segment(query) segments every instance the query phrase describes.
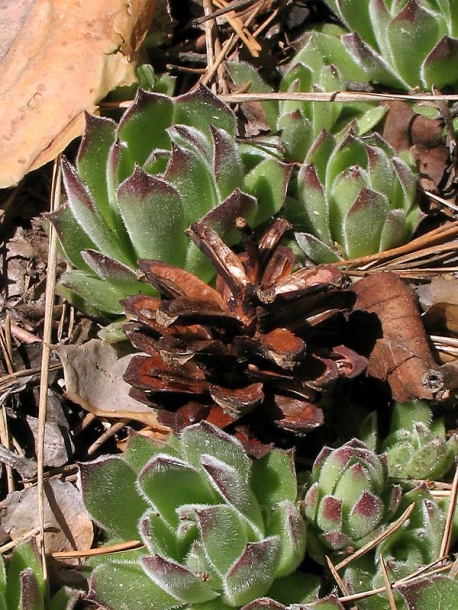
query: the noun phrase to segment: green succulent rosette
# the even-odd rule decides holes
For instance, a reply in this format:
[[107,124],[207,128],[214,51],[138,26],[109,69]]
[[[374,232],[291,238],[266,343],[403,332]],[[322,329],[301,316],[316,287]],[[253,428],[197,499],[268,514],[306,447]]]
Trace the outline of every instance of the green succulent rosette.
[[311,260],[317,263],[327,263],[369,255],[402,245],[410,239],[420,220],[422,214],[417,202],[417,176],[408,164],[394,152],[390,145],[377,134],[367,137],[360,137],[350,127],[339,139],[324,131],[320,134],[309,151],[299,171],[295,187],[285,206],[284,213],[297,230],[296,237],[299,246]]
[[[351,593],[359,593],[385,587],[385,581],[380,563],[382,556],[387,572],[389,581],[393,583],[414,574],[419,570],[440,558],[440,550],[445,524],[445,511],[434,499],[426,486],[419,486],[405,493],[393,518],[397,518],[406,510],[413,505],[413,510],[407,520],[387,538],[378,545],[374,552],[370,552],[350,564],[343,574],[343,580]],[[357,602],[363,610],[385,610],[390,606],[385,592]],[[404,595],[398,590],[393,591],[398,610],[408,610],[409,606]],[[417,606],[423,610],[427,606]]]
[[37,547],[34,538],[16,545],[10,557],[6,559],[0,554],[0,610],[45,610],[46,606],[50,610],[73,610],[82,593],[64,586],[53,594],[47,605],[45,606],[45,580]]
[[[387,111],[387,107],[378,104],[311,101],[290,101],[279,101],[279,113],[276,128],[281,131],[281,141],[286,151],[287,157],[299,162],[303,161],[313,143],[323,130],[337,135],[352,123],[356,133],[361,136],[369,131],[379,123]],[[341,27],[327,24],[306,34],[301,48],[289,65],[280,83],[280,91],[286,93],[311,92],[332,92],[346,90],[349,82],[363,78],[363,75],[347,56],[343,44],[340,39]],[[338,64],[328,61],[326,53],[331,48],[341,58]]]
[[[365,134],[381,121],[387,110],[386,106],[370,103],[352,103],[288,100],[263,102],[262,104],[271,132],[279,134],[279,143],[284,152],[285,159],[302,163],[314,141],[323,130],[337,135],[352,123],[355,130],[359,135]],[[282,76],[279,89],[281,93],[333,92],[345,90],[350,81],[364,80],[364,73],[348,55],[340,36],[345,33],[344,29],[336,25],[324,24],[306,33],[302,38],[299,50],[288,64]],[[263,81],[254,67],[245,62],[229,63],[229,71],[236,84],[241,86],[250,82],[250,92],[268,93],[274,90]],[[331,51],[338,59],[327,60]]]
[[458,449],[458,440],[454,434],[447,440],[443,418],[438,417],[434,419],[432,411],[428,404],[418,400],[414,400],[407,403],[396,403],[393,408],[392,418],[389,432],[382,444],[381,449],[386,455],[390,477],[405,479],[425,479],[436,480],[444,477],[454,464]]
[[85,131],[74,167],[65,158],[61,165],[67,199],[63,207],[49,217],[57,231],[63,255],[73,268],[65,273],[58,290],[77,307],[90,314],[109,316],[122,315],[121,299],[136,293],[149,293],[152,289],[137,279],[137,259],[142,258],[157,259],[187,269],[205,281],[209,281],[215,272],[203,255],[186,237],[185,231],[192,221],[203,220],[219,232],[229,244],[239,239],[234,220],[241,215],[255,226],[277,212],[285,198],[291,167],[272,158],[257,160],[254,167],[246,171],[235,137],[236,119],[230,109],[204,87],[200,86],[187,94],[173,98],[166,95],[140,90],[118,124],[109,119],[87,115]]
[[238,440],[205,421],[183,429],[179,437],[171,436],[168,442],[152,442],[140,435],[132,435],[124,455],[103,457],[91,463],[81,464],[81,483],[86,506],[93,518],[105,530],[108,544],[121,540],[141,539],[146,548],[121,554],[99,563],[90,577],[90,598],[113,610],[129,610],[185,608],[219,610],[234,608],[255,609],[260,599],[265,601],[258,608],[281,608],[282,603],[301,602],[316,589],[316,579],[295,573],[305,554],[306,530],[304,521],[296,505],[297,485],[292,453],[275,449],[259,460],[252,461]]
[[401,496],[401,487],[389,483],[388,472],[385,458],[368,449],[361,441],[354,439],[335,449],[324,447],[316,459],[311,472],[310,484],[303,501],[303,510],[309,526],[309,541],[308,552],[322,563],[325,554],[359,548],[378,535],[392,518],[399,504]]
[[[348,30],[340,37],[347,54],[365,74],[365,80],[391,87],[407,90],[417,89],[430,91],[432,86],[440,88],[449,87],[454,88],[458,87],[458,75],[456,69],[458,58],[458,5],[456,0],[325,0],[326,4],[332,9]],[[338,53],[331,48],[327,56],[328,61],[339,60]]]

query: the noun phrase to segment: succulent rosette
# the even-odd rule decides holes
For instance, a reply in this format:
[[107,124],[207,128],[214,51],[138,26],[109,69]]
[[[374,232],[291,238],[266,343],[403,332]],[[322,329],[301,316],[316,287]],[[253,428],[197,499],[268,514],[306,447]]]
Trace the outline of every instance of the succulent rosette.
[[[0,608],[4,609],[25,610],[45,610],[45,580],[38,550],[34,539],[30,539],[17,545],[11,555],[6,559],[0,554]],[[81,596],[81,592],[67,587],[62,587],[51,597],[46,607],[50,610],[72,610]]]
[[415,400],[408,403],[398,403],[394,405],[390,430],[382,445],[381,449],[386,453],[389,472],[390,476],[396,478],[429,479],[436,480],[443,477],[453,467],[458,449],[458,441],[456,435],[446,438],[446,432],[443,417],[434,419],[430,406],[421,401]]
[[[306,540],[305,523],[296,505],[297,485],[292,452],[275,449],[258,461],[252,461],[239,441],[205,421],[183,429],[179,437],[171,436],[167,442],[151,441],[139,435],[132,435],[124,455],[103,457],[91,463],[81,465],[81,482],[86,505],[93,518],[105,531],[108,543],[121,540],[141,539],[146,548],[114,555],[110,560],[102,559],[93,572],[90,581],[90,598],[111,610],[130,610],[186,608],[222,610],[232,608],[258,608],[256,600],[263,600],[259,608],[281,608],[281,602],[302,601],[316,588],[316,579],[295,573],[304,556]],[[288,600],[288,595],[295,595],[295,600]],[[278,602],[273,602],[273,591]]]
[[389,483],[385,458],[368,449],[361,441],[354,439],[335,449],[324,447],[314,462],[311,474],[310,486],[303,501],[304,512],[309,525],[309,551],[317,560],[321,560],[326,552],[344,551],[349,548],[359,548],[379,534],[396,511],[401,497],[401,487]]
[[309,151],[299,171],[293,199],[289,198],[285,207],[285,214],[297,230],[296,237],[298,244],[309,258],[318,263],[328,263],[372,254],[402,245],[408,241],[421,219],[421,211],[417,202],[417,176],[408,164],[395,153],[388,143],[376,134],[369,137],[360,137],[350,127],[339,139],[324,131],[320,134]]
[[[292,100],[262,102],[262,106],[270,129],[279,134],[281,146],[284,150],[286,159],[302,163],[313,142],[323,130],[336,134],[343,130],[352,122],[357,133],[362,135],[372,129],[384,117],[388,107],[372,103],[342,103],[334,101],[330,103]],[[346,31],[341,27],[330,24],[325,24],[306,33],[302,39],[300,47],[297,53],[288,64],[280,82],[280,93],[332,92],[345,90],[350,81],[365,80],[364,73],[348,55],[340,37]],[[250,92],[270,93],[273,89],[264,82],[255,68],[247,62],[229,63],[229,71],[236,84],[241,86],[250,81]],[[339,61],[330,61],[326,58],[331,48]]]
[[[344,103],[336,102],[328,103],[308,101],[280,101],[279,112],[276,128],[281,131],[281,140],[288,157],[299,162],[303,161],[314,141],[323,130],[336,134],[348,126],[351,121],[357,134],[362,135],[374,127],[386,115],[387,107],[378,104],[362,103]],[[328,24],[318,29],[307,33],[300,50],[290,63],[281,81],[280,91],[287,93],[306,92],[332,92],[345,90],[349,81],[363,79],[364,75],[347,56],[344,46],[339,37],[343,30],[337,26]],[[325,50],[332,47],[340,59],[338,65],[327,60]]]
[[[413,509],[408,519],[387,538],[378,545],[374,552],[370,552],[350,564],[344,573],[343,579],[350,592],[355,593],[377,589],[386,585],[379,558],[383,557],[389,581],[394,582],[413,574],[438,559],[445,525],[445,511],[435,500],[426,486],[419,486],[405,493],[393,518],[397,518],[406,510],[413,505]],[[364,610],[385,610],[390,606],[385,592],[362,600],[358,600],[358,605]],[[410,608],[401,592],[393,590],[398,610],[406,610]]]
[[[456,71],[456,64],[458,60],[458,9],[456,0],[406,0],[402,1],[384,0],[324,0],[349,30],[340,37],[347,53],[366,74],[366,80],[396,88],[411,90],[418,88],[429,91],[432,86],[455,88],[458,84],[458,75]],[[338,63],[340,51],[336,49],[328,49],[327,59]]]
[[[185,230],[191,222],[202,219],[219,230],[228,242],[238,237],[235,227],[235,218],[242,215],[254,224],[264,221],[282,207],[291,168],[272,158],[263,160],[246,173],[235,138],[236,120],[232,112],[207,89],[200,86],[189,93],[175,98],[166,95],[139,90],[135,99],[118,124],[107,118],[86,116],[86,127],[74,167],[65,158],[61,166],[67,198],[65,205],[50,217],[57,231],[63,254],[72,267],[61,279],[60,292],[76,306],[91,314],[122,315],[121,299],[131,294],[151,291],[137,279],[137,259],[155,258],[190,270],[205,281],[210,280],[214,271],[196,247],[186,239]],[[259,208],[256,197],[263,203]]]

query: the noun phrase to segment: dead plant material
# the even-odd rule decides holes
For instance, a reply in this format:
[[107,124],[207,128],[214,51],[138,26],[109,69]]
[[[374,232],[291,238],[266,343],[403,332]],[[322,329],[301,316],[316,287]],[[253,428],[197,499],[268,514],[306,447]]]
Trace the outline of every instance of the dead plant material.
[[442,136],[443,119],[432,119],[415,113],[409,105],[401,101],[385,102],[389,109],[385,118],[382,136],[398,151],[410,150],[417,164],[422,185],[426,189],[436,191],[443,178],[446,168],[450,161],[450,155]]
[[437,367],[430,349],[427,336],[420,316],[415,295],[412,289],[394,273],[377,273],[369,276],[355,283],[354,290],[357,296],[354,311],[364,315],[354,314],[358,323],[358,332],[364,337],[369,337],[374,341],[368,354],[362,350],[369,359],[367,374],[390,384],[394,399],[403,402],[413,397],[424,399],[432,399],[434,394],[423,385],[423,375]]
[[366,360],[343,344],[344,314],[350,310],[355,298],[353,291],[345,289],[343,276],[337,269],[328,267],[301,268],[293,272],[295,257],[291,249],[279,244],[288,227],[288,223],[283,219],[275,221],[258,242],[243,222],[240,226],[244,247],[238,254],[226,246],[211,227],[194,222],[190,231],[191,238],[212,263],[218,274],[216,289],[211,288],[189,273],[159,261],[141,260],[138,265],[146,277],[161,293],[162,299],[137,294],[124,300],[124,306],[134,321],[124,329],[136,349],[148,354],[135,356],[129,364],[124,378],[133,386],[131,396],[159,408],[159,421],[177,429],[197,419],[205,418],[223,427],[253,413],[254,422],[271,421],[284,430],[304,434],[322,423],[324,418],[319,405],[322,394],[327,392],[339,378],[352,378],[364,371]]
[[83,111],[95,112],[97,104],[106,94],[117,86],[134,82],[134,58],[147,31],[156,0],[137,0],[127,3],[122,0],[101,1],[89,4],[65,0],[42,2],[29,0],[25,2],[9,2],[2,7],[2,38],[0,50],[2,77],[0,88],[0,114],[3,118],[0,127],[0,188],[14,185],[29,171],[39,167],[52,159],[65,148],[70,141],[83,132]]
[[402,246],[371,255],[330,264],[340,268],[346,268],[351,275],[362,276],[371,273],[376,273],[380,271],[392,271],[401,277],[408,279],[423,279],[446,272],[458,272],[458,260],[457,256],[458,244],[458,221],[448,222],[414,239]]

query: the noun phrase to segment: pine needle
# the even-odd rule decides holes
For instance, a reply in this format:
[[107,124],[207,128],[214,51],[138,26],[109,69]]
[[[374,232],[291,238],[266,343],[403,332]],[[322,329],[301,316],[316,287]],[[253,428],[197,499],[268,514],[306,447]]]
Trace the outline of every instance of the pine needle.
[[[47,402],[49,375],[49,369],[52,339],[53,306],[55,295],[57,260],[57,236],[55,230],[51,225],[49,233],[48,264],[46,283],[45,302],[45,311],[43,337],[41,369],[38,422],[37,472],[38,496],[38,509],[40,529],[38,539],[38,543],[42,561],[43,577],[45,584],[45,599],[49,602],[49,587],[44,536],[45,528],[44,465],[45,429],[47,409]],[[59,206],[60,201],[61,185],[60,158],[57,158],[54,163],[50,208],[51,212],[56,210]]]

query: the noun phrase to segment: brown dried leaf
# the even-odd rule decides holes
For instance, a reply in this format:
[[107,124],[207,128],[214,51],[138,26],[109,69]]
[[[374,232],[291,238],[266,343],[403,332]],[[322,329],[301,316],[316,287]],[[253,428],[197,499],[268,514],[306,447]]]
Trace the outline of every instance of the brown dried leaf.
[[442,180],[446,166],[449,161],[449,154],[442,136],[442,120],[429,118],[415,113],[407,103],[399,101],[385,103],[390,107],[384,122],[383,136],[397,151],[410,150],[418,166],[425,188],[431,189],[437,186]]
[[[73,484],[67,481],[53,480],[44,482],[44,496],[45,500],[44,517],[45,522],[48,526],[44,536],[47,553],[76,550],[82,550],[91,548],[93,537],[93,528],[91,519],[84,506],[81,495]],[[39,515],[36,509],[38,489],[36,485],[20,491],[16,491],[9,494],[2,504],[2,525],[13,540],[39,526]]]
[[429,284],[418,287],[417,292],[420,300],[420,304],[425,314],[425,321],[428,327],[433,328],[442,332],[447,330],[458,335],[458,279],[447,277],[440,277],[434,277]]
[[373,346],[368,355],[369,361],[367,373],[375,378],[388,381],[391,388],[394,399],[403,402],[413,397],[427,399],[433,398],[432,393],[422,385],[423,376],[432,369],[438,368],[432,355],[418,309],[414,292],[395,273],[377,273],[369,276],[355,283],[353,289],[358,297],[353,311],[376,315],[376,324],[371,323],[370,318],[358,316],[358,332],[365,341],[373,341]]
[[[69,431],[66,427],[48,420],[45,424],[44,447],[44,461],[46,466],[51,467],[58,467],[67,463],[73,454],[74,448],[72,439]],[[38,446],[39,438],[39,427],[38,418],[30,416],[26,416],[27,423],[33,435],[36,447]]]
[[135,81],[133,68],[136,53],[147,31],[154,10],[155,0],[100,0],[96,2],[76,2],[72,0],[26,0],[22,2],[3,3],[0,25],[0,64],[2,76],[0,86],[0,188],[14,185],[28,172],[53,159],[74,138],[81,134],[83,129],[83,111],[95,112],[97,103],[110,91],[120,85]]
[[97,416],[104,417],[126,419],[138,421],[157,429],[167,431],[164,427],[158,424],[155,410],[137,401],[129,395],[130,387],[123,379],[123,375],[134,354],[121,355],[119,349],[94,338],[81,346],[63,345],[54,347],[63,364],[66,389],[66,397]]

